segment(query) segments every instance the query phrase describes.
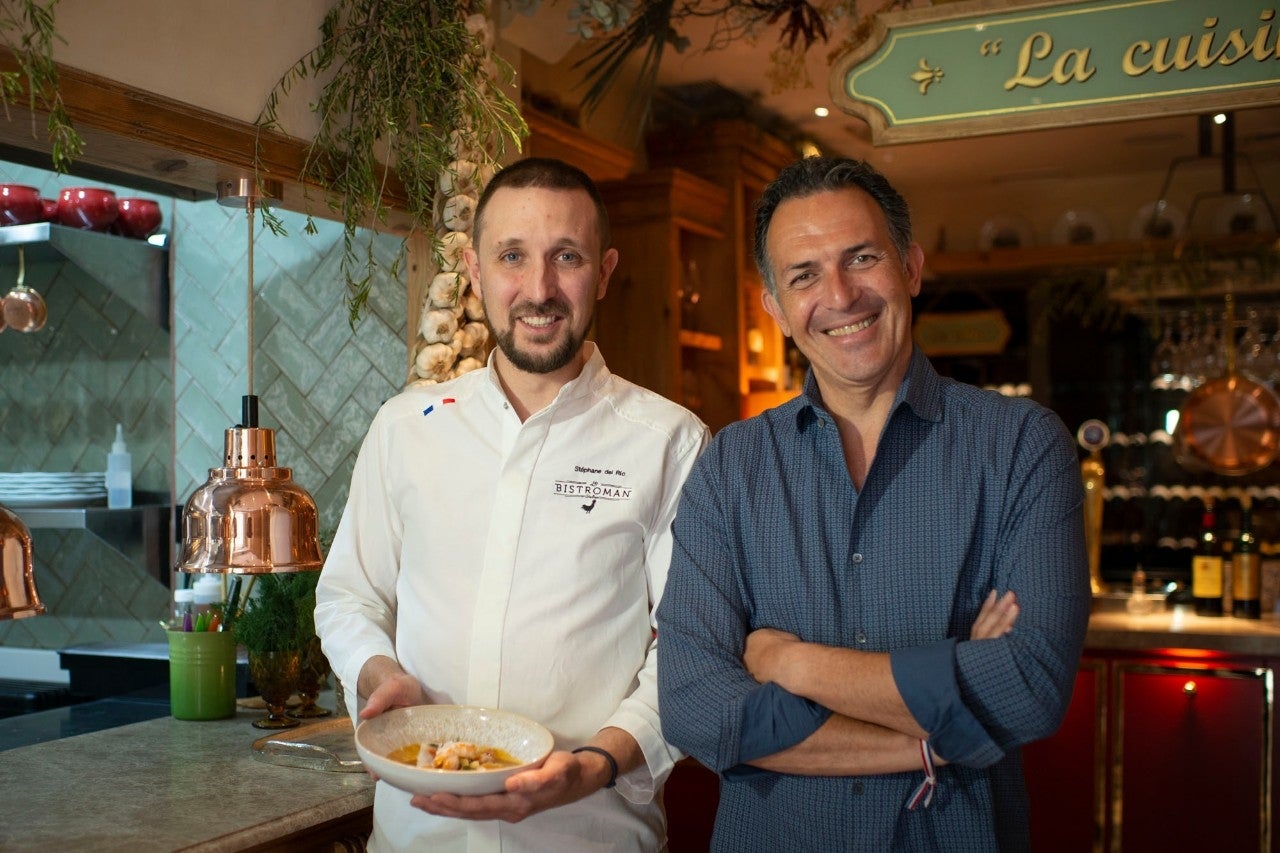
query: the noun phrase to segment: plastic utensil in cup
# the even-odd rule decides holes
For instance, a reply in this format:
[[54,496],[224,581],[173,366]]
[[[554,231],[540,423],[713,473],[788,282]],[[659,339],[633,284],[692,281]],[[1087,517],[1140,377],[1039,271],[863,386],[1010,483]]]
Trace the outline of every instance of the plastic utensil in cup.
[[61,190],[58,201],[58,221],[65,226],[80,229],[102,231],[106,229],[116,220],[119,210],[116,196],[113,191],[101,188],[89,187],[71,187]]
[[19,332],[35,332],[44,327],[47,317],[47,307],[43,298],[38,292],[24,284],[25,274],[25,257],[23,247],[18,248],[19,268],[16,286],[4,297],[2,313],[5,325]]
[[119,198],[118,203],[118,216],[113,226],[124,236],[136,239],[145,239],[155,233],[162,221],[162,213],[159,205],[155,200],[144,198]]
[[40,221],[42,214],[42,205],[39,192],[35,187],[13,184],[0,184],[0,225],[10,225],[30,223]]

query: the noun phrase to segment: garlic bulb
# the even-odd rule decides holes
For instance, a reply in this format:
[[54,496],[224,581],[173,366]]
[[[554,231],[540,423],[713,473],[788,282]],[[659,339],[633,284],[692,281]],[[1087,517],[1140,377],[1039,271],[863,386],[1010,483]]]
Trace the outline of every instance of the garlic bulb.
[[443,215],[443,223],[448,230],[457,231],[467,230],[471,228],[477,200],[471,196],[463,195],[450,197],[445,204]]
[[424,340],[428,343],[445,342],[450,341],[458,330],[458,322],[454,315],[451,311],[443,309],[433,309],[423,314],[419,324],[419,332]]
[[477,163],[467,160],[455,160],[448,165],[440,178],[438,186],[440,193],[446,198],[455,196],[466,195],[471,196],[478,195],[475,178],[479,167]]
[[489,334],[487,326],[481,322],[467,322],[460,330],[462,344],[460,352],[470,355],[479,354],[488,341]]
[[439,243],[441,271],[448,272],[461,271],[465,266],[463,254],[466,248],[471,247],[471,236],[464,231],[448,231],[441,237]]
[[425,379],[445,380],[449,376],[455,357],[453,349],[447,343],[432,343],[424,347],[415,360],[415,368],[419,376]]
[[428,305],[434,308],[450,308],[460,304],[468,282],[465,276],[456,272],[441,272],[434,277],[428,289]]
[[460,360],[453,374],[457,376],[467,373],[484,366],[482,361],[474,357],[467,357]]
[[466,295],[463,301],[465,318],[472,321],[483,321],[485,317],[485,313],[482,300],[472,289]]

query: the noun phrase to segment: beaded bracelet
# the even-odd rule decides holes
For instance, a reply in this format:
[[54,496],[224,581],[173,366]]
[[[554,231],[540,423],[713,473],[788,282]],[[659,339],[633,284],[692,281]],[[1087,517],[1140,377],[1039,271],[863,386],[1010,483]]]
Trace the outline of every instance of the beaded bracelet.
[[572,750],[573,754],[584,752],[592,752],[600,755],[604,757],[608,763],[610,768],[610,776],[608,781],[603,787],[607,789],[615,787],[619,768],[616,760],[609,752],[602,748],[594,746],[586,745]]

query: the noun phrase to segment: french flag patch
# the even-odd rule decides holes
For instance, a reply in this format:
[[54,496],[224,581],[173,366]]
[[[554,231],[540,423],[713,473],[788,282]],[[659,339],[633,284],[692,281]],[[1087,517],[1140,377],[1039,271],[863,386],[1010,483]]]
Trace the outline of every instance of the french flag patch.
[[[443,405],[452,404],[456,402],[455,398],[447,397],[441,399],[440,404]],[[431,414],[435,409],[435,404],[431,404],[422,411],[424,416]]]

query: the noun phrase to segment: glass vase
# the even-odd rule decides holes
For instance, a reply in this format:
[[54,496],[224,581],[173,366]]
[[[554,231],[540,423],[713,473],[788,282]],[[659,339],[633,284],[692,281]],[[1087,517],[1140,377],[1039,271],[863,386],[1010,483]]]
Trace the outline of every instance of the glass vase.
[[322,650],[319,637],[313,637],[303,650],[300,669],[300,675],[296,690],[302,703],[290,713],[291,717],[302,719],[316,718],[330,716],[333,712],[317,704],[319,693],[325,687],[331,668]]
[[285,714],[285,708],[298,683],[301,666],[302,650],[282,651],[249,651],[248,656],[249,673],[269,712],[269,716],[252,722],[252,726],[263,729],[280,729],[298,726],[299,721]]

